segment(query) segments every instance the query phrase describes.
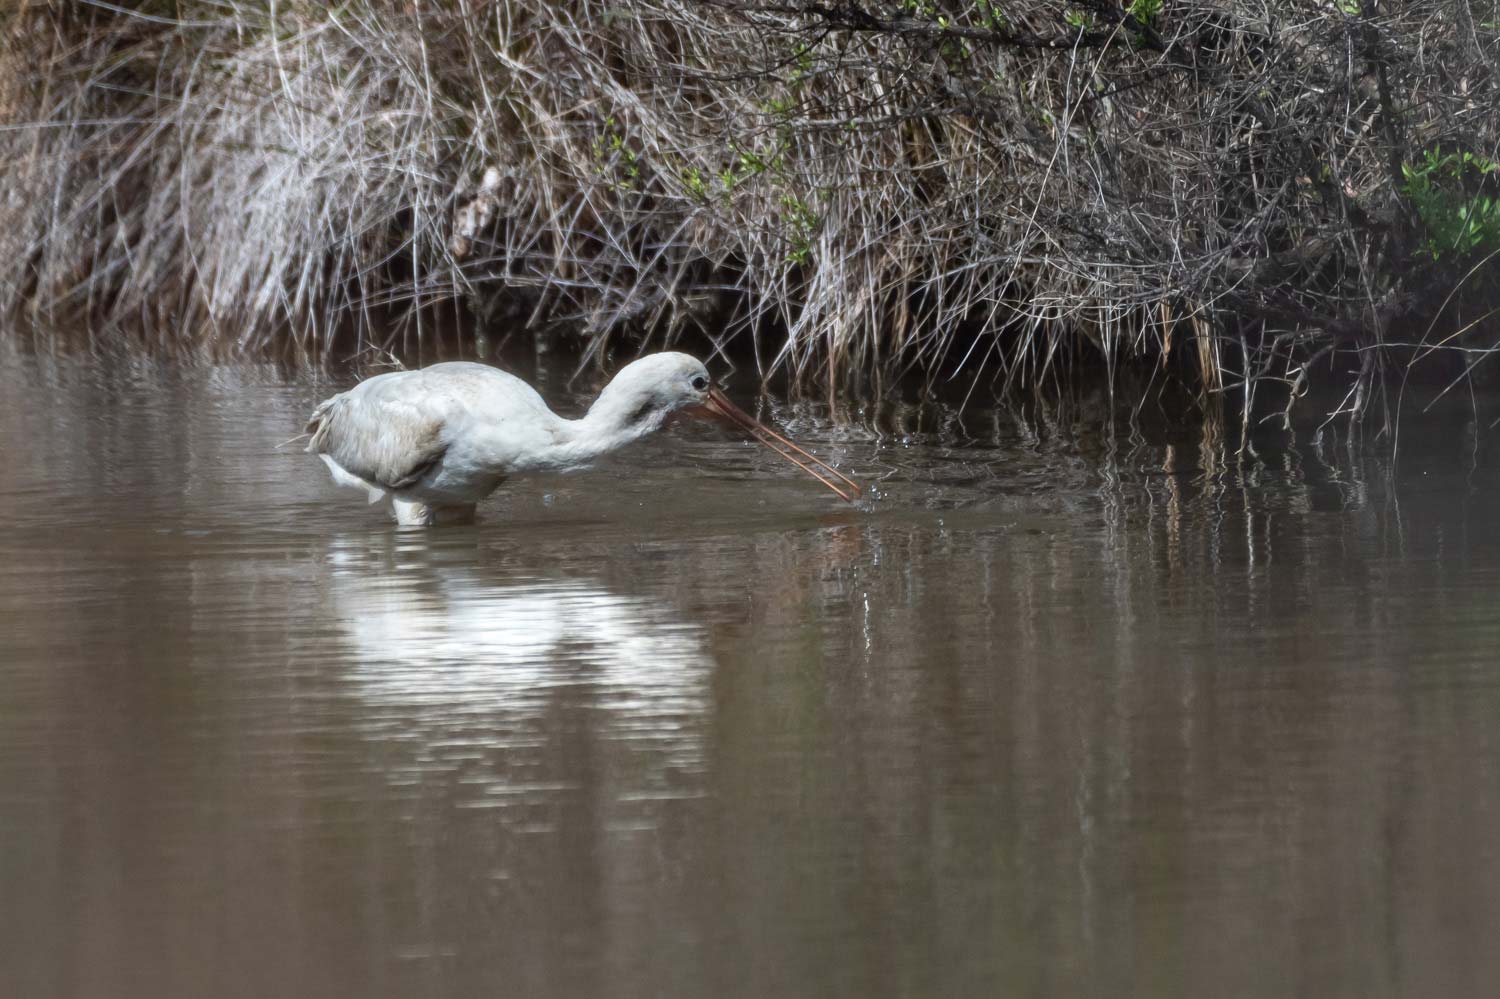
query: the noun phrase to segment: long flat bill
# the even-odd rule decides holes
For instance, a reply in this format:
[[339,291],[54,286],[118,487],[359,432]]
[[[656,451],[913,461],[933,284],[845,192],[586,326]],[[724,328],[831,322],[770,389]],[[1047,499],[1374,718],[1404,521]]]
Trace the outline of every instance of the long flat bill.
[[704,405],[706,410],[748,431],[763,445],[816,479],[847,502],[851,502],[862,494],[860,486],[842,473],[759,422],[731,402],[717,386],[710,386]]

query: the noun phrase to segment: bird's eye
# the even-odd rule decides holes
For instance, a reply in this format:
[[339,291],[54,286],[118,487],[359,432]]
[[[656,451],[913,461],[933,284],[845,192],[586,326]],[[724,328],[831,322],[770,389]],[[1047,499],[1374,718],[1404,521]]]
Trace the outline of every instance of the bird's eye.
[[708,387],[708,379],[702,375],[692,377],[691,384],[695,390],[702,391]]

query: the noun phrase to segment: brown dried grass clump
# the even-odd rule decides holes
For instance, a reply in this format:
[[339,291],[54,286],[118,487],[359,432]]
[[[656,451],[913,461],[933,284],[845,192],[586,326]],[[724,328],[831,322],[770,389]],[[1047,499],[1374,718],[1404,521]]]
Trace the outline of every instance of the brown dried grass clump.
[[[1500,34],[1470,0],[1351,5],[1309,0],[1190,2],[607,0],[266,2],[165,0],[135,6],[32,2],[0,16],[0,153],[10,165],[0,209],[0,310],[138,326],[157,335],[258,350],[285,339],[318,354],[340,329],[381,344],[422,334],[426,306],[456,302],[506,329],[557,322],[601,345],[620,333],[668,340],[686,326],[753,341],[762,371],[785,369],[804,381],[964,369],[1032,384],[1067,361],[1188,358],[1209,392],[1279,383],[1295,398],[1314,361],[1343,360],[1358,376],[1357,410],[1398,340],[1473,296],[1476,256],[1432,250],[1402,170],[1434,150],[1500,160]],[[1487,350],[1494,325],[1479,321],[1451,343],[1427,334],[1427,347]]]

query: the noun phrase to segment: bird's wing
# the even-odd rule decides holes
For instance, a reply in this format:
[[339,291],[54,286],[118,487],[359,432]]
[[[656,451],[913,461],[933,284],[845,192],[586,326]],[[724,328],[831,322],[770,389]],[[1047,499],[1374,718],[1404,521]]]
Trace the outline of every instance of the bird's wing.
[[445,433],[446,407],[404,380],[388,375],[372,379],[351,390],[326,400],[315,409],[306,428],[312,435],[307,452],[326,455],[350,475],[385,489],[400,489],[414,484],[441,459],[448,446]]

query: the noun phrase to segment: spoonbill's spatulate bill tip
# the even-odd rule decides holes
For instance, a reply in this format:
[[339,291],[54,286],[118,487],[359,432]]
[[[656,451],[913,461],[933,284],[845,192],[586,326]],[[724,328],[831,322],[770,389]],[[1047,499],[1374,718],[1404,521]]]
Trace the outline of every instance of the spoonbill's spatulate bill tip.
[[776,433],[733,404],[717,385],[710,385],[704,409],[748,431],[762,444],[811,476],[849,503],[862,495],[862,487],[833,467],[820,460],[786,438]]
[[686,354],[665,352],[642,357],[623,368],[600,394],[584,417],[573,421],[555,415],[530,385],[497,368],[470,362],[447,362],[426,368],[380,374],[318,405],[309,422],[309,451],[325,460],[336,482],[365,490],[371,502],[388,501],[400,524],[432,524],[471,518],[476,504],[512,475],[532,471],[569,471],[658,429],[674,413],[717,417],[731,423],[850,503],[863,492],[853,480],[739,409],[712,381],[702,363]]

